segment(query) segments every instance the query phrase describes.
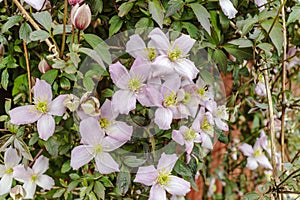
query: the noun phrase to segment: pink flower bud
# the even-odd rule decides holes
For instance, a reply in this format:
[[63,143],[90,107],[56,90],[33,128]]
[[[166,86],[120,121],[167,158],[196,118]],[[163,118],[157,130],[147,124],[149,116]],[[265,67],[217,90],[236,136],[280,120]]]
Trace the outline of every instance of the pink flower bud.
[[85,30],[89,25],[91,21],[91,11],[88,5],[86,4],[81,5],[77,4],[72,8],[71,13],[71,19],[72,23],[77,29],[81,30]]
[[49,70],[51,69],[51,67],[47,62],[45,59],[42,59],[39,64],[38,67],[39,71],[44,74],[45,73]]
[[85,1],[83,0],[68,0],[68,3],[73,6],[77,4],[77,3],[80,4]]

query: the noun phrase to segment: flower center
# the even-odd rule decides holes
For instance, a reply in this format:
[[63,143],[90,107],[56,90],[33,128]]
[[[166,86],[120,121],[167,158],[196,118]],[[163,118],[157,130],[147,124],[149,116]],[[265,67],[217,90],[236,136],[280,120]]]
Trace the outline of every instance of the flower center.
[[48,109],[48,102],[46,101],[43,102],[39,101],[38,102],[34,107],[36,111],[37,110],[44,114],[47,113]]
[[255,158],[256,157],[264,155],[263,154],[262,150],[263,149],[259,148],[255,150],[253,154]]
[[175,61],[176,61],[181,57],[182,53],[182,51],[176,46],[174,50],[173,48],[173,50],[169,52],[168,56],[170,60],[174,62]]
[[5,170],[5,174],[12,174],[13,172],[13,168],[9,168]]
[[185,140],[191,140],[191,141],[195,140],[197,136],[195,131],[191,129],[190,128],[187,132],[186,130],[185,137],[184,135]]
[[110,123],[106,118],[102,118],[98,121],[100,122],[100,126],[103,130],[104,129],[110,125]]
[[196,91],[199,95],[199,96],[203,98],[205,95],[205,90],[206,92],[205,88],[201,88]]
[[164,105],[167,107],[175,107],[173,106],[177,103],[177,99],[176,94],[175,92],[172,92],[169,96],[165,97],[164,101]]
[[169,174],[167,173],[162,173],[164,172],[160,173],[159,174],[157,180],[157,182],[161,185],[165,185],[166,184],[170,181],[169,176]]
[[205,117],[203,121],[201,123],[201,129],[204,131],[211,131],[212,130],[212,126],[208,121],[206,117]]
[[37,175],[35,173],[31,178],[32,183],[33,182],[36,182],[37,178]]
[[191,94],[189,93],[185,93],[185,95],[183,101],[184,104],[189,103],[191,99]]
[[98,145],[94,147],[94,150],[95,154],[100,154],[101,153],[103,149],[101,145],[98,144]]
[[129,85],[128,85],[130,90],[134,91],[140,88],[142,85],[138,78],[133,78],[129,81]]
[[156,57],[156,53],[154,48],[148,48],[146,49],[147,53],[147,56],[150,61],[153,61]]

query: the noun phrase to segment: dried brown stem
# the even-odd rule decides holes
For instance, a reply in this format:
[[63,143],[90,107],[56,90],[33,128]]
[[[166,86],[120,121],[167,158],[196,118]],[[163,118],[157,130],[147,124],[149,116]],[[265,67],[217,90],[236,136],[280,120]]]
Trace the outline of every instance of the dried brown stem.
[[27,46],[26,42],[23,39],[23,45],[25,57],[26,63],[27,72],[28,84],[29,101],[31,103],[32,103],[32,99],[31,86],[32,88],[31,79],[31,73],[30,68],[29,57],[28,53]]

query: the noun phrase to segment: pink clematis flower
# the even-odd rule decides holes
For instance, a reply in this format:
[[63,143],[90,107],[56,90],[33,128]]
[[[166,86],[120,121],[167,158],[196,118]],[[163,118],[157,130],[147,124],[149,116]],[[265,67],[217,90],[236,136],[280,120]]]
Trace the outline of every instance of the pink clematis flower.
[[260,144],[260,142],[261,141],[257,140],[253,148],[248,144],[245,143],[240,146],[239,145],[239,150],[242,151],[243,154],[248,157],[247,159],[247,163],[246,167],[252,170],[256,169],[258,167],[258,163],[259,164],[265,168],[270,169],[272,169],[272,167],[267,157],[264,155],[263,150]]
[[25,189],[26,193],[25,199],[33,199],[35,194],[36,188],[37,185],[44,189],[45,190],[50,190],[54,185],[54,180],[49,176],[44,174],[47,170],[49,167],[49,159],[43,156],[40,156],[35,162],[35,163],[32,168],[32,169],[29,167],[25,168],[23,164],[18,166],[14,167],[13,177],[17,180],[24,183],[23,188]]
[[235,8],[230,0],[219,0],[220,5],[223,12],[229,19],[231,19],[235,18],[235,16],[238,12]]
[[24,1],[35,9],[37,10],[41,10],[44,4],[45,4],[45,0],[24,0]]
[[0,181],[0,195],[3,195],[9,192],[12,185],[13,176],[13,168],[18,165],[21,160],[21,158],[17,152],[17,150],[12,148],[8,148],[5,153],[4,156],[4,165],[0,165],[0,177],[2,177]]
[[149,75],[150,71],[150,66],[146,64],[141,58],[136,58],[128,74],[127,69],[119,62],[118,62],[109,66],[109,71],[112,79],[114,83],[120,90],[116,91],[112,98],[112,105],[116,112],[123,114],[127,114],[136,107],[136,99],[142,103],[144,98],[143,91],[144,83],[147,79]]
[[158,28],[154,28],[149,34],[152,43],[160,53],[161,55],[156,58],[152,65],[153,71],[153,77],[160,76],[164,76],[170,74],[176,73],[184,77],[186,77],[190,80],[194,79],[197,75],[199,71],[195,66],[193,62],[186,58],[189,52],[193,46],[196,41],[188,35],[183,34],[173,42],[170,44],[169,38]]
[[215,124],[220,130],[227,131],[229,130],[229,128],[226,122],[229,118],[228,111],[227,113],[226,107],[225,105],[217,106],[217,103],[213,100],[209,101],[208,101],[206,105],[207,109],[212,113]]
[[148,186],[151,186],[149,200],[167,200],[166,191],[175,196],[185,196],[190,190],[190,183],[181,178],[171,175],[171,172],[178,158],[174,153],[170,155],[163,153],[158,163],[157,167],[156,169],[153,165],[144,167],[139,167],[136,177],[133,182],[138,182]]
[[55,122],[53,116],[62,116],[66,110],[63,102],[67,96],[65,95],[60,95],[52,101],[52,93],[51,86],[46,81],[37,79],[34,88],[33,86],[34,92],[34,105],[30,105],[18,107],[13,109],[9,112],[11,119],[11,123],[17,125],[28,124],[33,123],[37,121],[37,127],[40,138],[47,141],[49,137],[53,135],[55,128]]
[[100,173],[104,174],[108,174],[114,172],[119,172],[119,166],[109,153],[109,152],[113,151],[123,145],[127,141],[122,141],[114,139],[108,136],[106,136],[101,128],[99,123],[96,119],[91,117],[83,120],[80,124],[80,133],[82,137],[81,142],[83,145],[78,146],[73,149],[71,153],[71,165],[75,170],[88,163],[94,158],[96,163],[96,168]]

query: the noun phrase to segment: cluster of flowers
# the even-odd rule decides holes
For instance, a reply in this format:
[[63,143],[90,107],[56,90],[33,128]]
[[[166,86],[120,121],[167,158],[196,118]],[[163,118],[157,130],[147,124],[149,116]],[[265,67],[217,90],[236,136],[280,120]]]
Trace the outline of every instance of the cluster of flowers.
[[[55,128],[55,122],[53,116],[62,116],[67,108],[71,111],[76,111],[81,121],[79,127],[82,145],[75,147],[71,153],[71,166],[76,170],[95,159],[95,169],[104,174],[120,171],[119,165],[109,153],[119,148],[132,138],[133,127],[117,119],[120,114],[127,115],[136,108],[137,102],[144,106],[155,110],[154,123],[162,130],[169,130],[173,121],[180,120],[193,121],[191,126],[182,126],[177,130],[173,130],[172,139],[179,144],[185,146],[188,163],[195,143],[201,143],[204,148],[213,149],[214,128],[227,131],[228,127],[225,121],[229,119],[225,106],[218,106],[214,99],[213,87],[207,86],[200,77],[194,82],[199,72],[192,61],[186,57],[196,41],[189,36],[183,34],[174,41],[170,41],[169,36],[156,27],[149,34],[149,41],[146,45],[140,36],[136,34],[131,36],[126,46],[126,51],[136,59],[129,70],[119,62],[110,65],[109,70],[112,81],[119,89],[115,92],[111,100],[106,99],[101,107],[98,99],[88,93],[80,99],[74,95],[60,95],[53,100],[51,86],[43,80],[37,79],[34,89],[34,105],[28,105],[15,108],[10,111],[11,123],[19,125],[37,122],[38,135],[41,139],[46,140],[53,135]],[[173,195],[172,199],[178,199],[185,195],[190,189],[190,183],[181,178],[171,175],[172,170],[178,158],[175,154],[162,154],[156,169],[153,165],[139,168],[136,176],[135,181],[152,187],[150,191],[150,199],[166,199],[166,190]],[[5,169],[1,170],[2,174],[1,184],[7,185],[4,193],[8,192],[11,185],[11,177],[24,182],[23,186],[29,199],[33,197],[37,184],[44,189],[50,189],[54,183],[51,178],[43,174],[48,167],[48,160],[41,155],[36,161],[32,170],[28,167],[26,170],[23,165],[12,168],[20,162],[19,158],[12,162],[5,160]],[[17,155],[17,150],[9,148],[5,155],[12,152]],[[8,180],[7,175],[12,175]]]

